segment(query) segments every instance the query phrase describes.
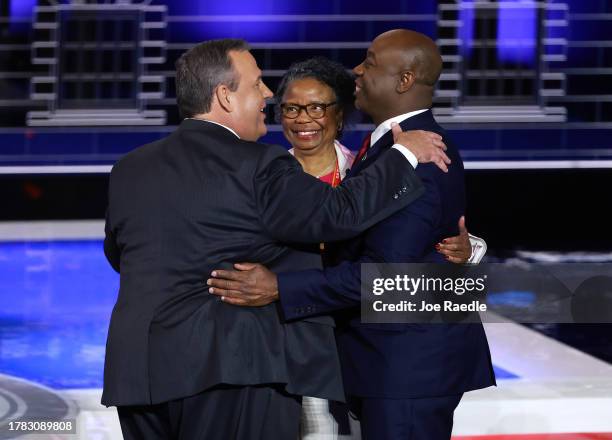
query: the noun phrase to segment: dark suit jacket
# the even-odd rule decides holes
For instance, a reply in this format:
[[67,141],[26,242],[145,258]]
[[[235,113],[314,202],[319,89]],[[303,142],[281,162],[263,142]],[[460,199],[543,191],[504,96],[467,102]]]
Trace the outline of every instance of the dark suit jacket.
[[[337,340],[347,394],[359,396],[401,398],[418,398],[459,394],[465,391],[489,386],[495,383],[487,341],[481,324],[362,324],[360,318],[360,289],[361,263],[406,263],[428,261],[445,261],[435,250],[434,245],[446,237],[457,235],[458,219],[464,212],[465,199],[463,166],[458,151],[434,119],[430,110],[407,119],[400,124],[404,131],[418,129],[433,131],[442,135],[452,162],[448,173],[444,173],[432,164],[419,165],[416,170],[426,189],[425,194],[416,201],[371,228],[359,238],[328,246],[332,254],[329,258],[337,264],[333,267],[280,274],[278,279],[280,296],[284,316],[287,320],[298,319],[315,314],[343,310],[338,316]],[[369,151],[366,159],[354,167],[347,179],[349,181],[374,166],[393,143],[392,133],[388,132]]]
[[[185,120],[176,131],[166,138],[134,150],[119,161],[111,171],[104,251],[112,266],[120,273],[120,291],[111,319],[107,345],[102,402],[106,405],[152,404],[189,396],[218,384],[248,385],[273,383],[283,384],[289,393],[341,399],[343,395],[331,318],[320,317],[290,324],[282,324],[277,303],[258,308],[234,307],[209,294],[205,282],[213,268],[229,268],[232,262],[249,261],[260,262],[277,271],[320,267],[320,254],[303,250],[300,244],[353,236],[411,202],[424,191],[410,164],[394,150],[362,176],[335,189],[304,173],[296,160],[281,147],[240,140],[223,127],[203,121]],[[397,199],[392,196],[404,187],[405,196]]]

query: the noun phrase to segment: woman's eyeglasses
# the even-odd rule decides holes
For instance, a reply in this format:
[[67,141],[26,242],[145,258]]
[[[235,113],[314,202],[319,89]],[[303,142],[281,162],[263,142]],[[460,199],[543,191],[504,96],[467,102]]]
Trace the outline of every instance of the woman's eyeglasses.
[[306,105],[301,105],[288,103],[284,103],[280,105],[282,116],[291,119],[295,119],[298,117],[302,110],[306,110],[307,115],[314,119],[321,118],[325,116],[327,108],[336,104],[336,102],[326,103],[313,103]]

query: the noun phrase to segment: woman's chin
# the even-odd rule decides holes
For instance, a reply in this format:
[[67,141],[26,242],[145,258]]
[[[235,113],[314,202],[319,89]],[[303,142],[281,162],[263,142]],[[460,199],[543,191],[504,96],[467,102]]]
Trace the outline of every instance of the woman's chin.
[[312,149],[317,147],[321,142],[321,137],[318,135],[314,135],[312,136],[293,136],[291,140],[292,145],[296,148],[303,149]]
[[293,148],[300,151],[310,151],[315,149],[319,146],[319,142],[314,142],[310,141],[306,142],[301,140],[299,141],[293,140],[292,145]]

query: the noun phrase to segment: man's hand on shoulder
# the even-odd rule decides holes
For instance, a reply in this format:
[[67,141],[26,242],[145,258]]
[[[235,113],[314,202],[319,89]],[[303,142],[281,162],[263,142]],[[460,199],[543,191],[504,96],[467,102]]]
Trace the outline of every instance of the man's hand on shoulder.
[[261,264],[253,263],[238,263],[233,265],[236,270],[214,270],[211,274],[212,278],[207,279],[207,285],[210,285],[209,293],[219,296],[222,301],[239,306],[248,306],[253,307],[264,306],[279,299],[277,279],[276,275]]
[[434,162],[443,172],[448,172],[448,166],[451,162],[445,152],[447,148],[439,134],[432,132],[421,130],[414,130],[403,132],[399,124],[394,123],[391,128],[393,135],[395,144],[399,144],[407,148],[417,159],[419,163],[425,163]]

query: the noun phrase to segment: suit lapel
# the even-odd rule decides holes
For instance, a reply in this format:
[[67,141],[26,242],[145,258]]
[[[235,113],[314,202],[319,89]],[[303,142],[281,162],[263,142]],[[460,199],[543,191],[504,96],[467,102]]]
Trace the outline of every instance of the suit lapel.
[[[354,166],[347,175],[347,178],[355,175],[375,161],[378,156],[383,152],[389,149],[394,144],[391,130],[389,130],[373,145],[369,149],[366,155],[366,157]],[[424,112],[404,120],[400,124],[402,131],[406,131],[418,129],[423,129],[431,127],[432,130],[436,125],[431,109]]]
[[393,140],[392,133],[389,131],[382,136],[376,143],[369,148],[364,158],[357,163],[355,165],[350,171],[347,176],[348,177],[352,176],[358,173],[366,167],[376,159],[381,152],[387,149],[393,145]]

